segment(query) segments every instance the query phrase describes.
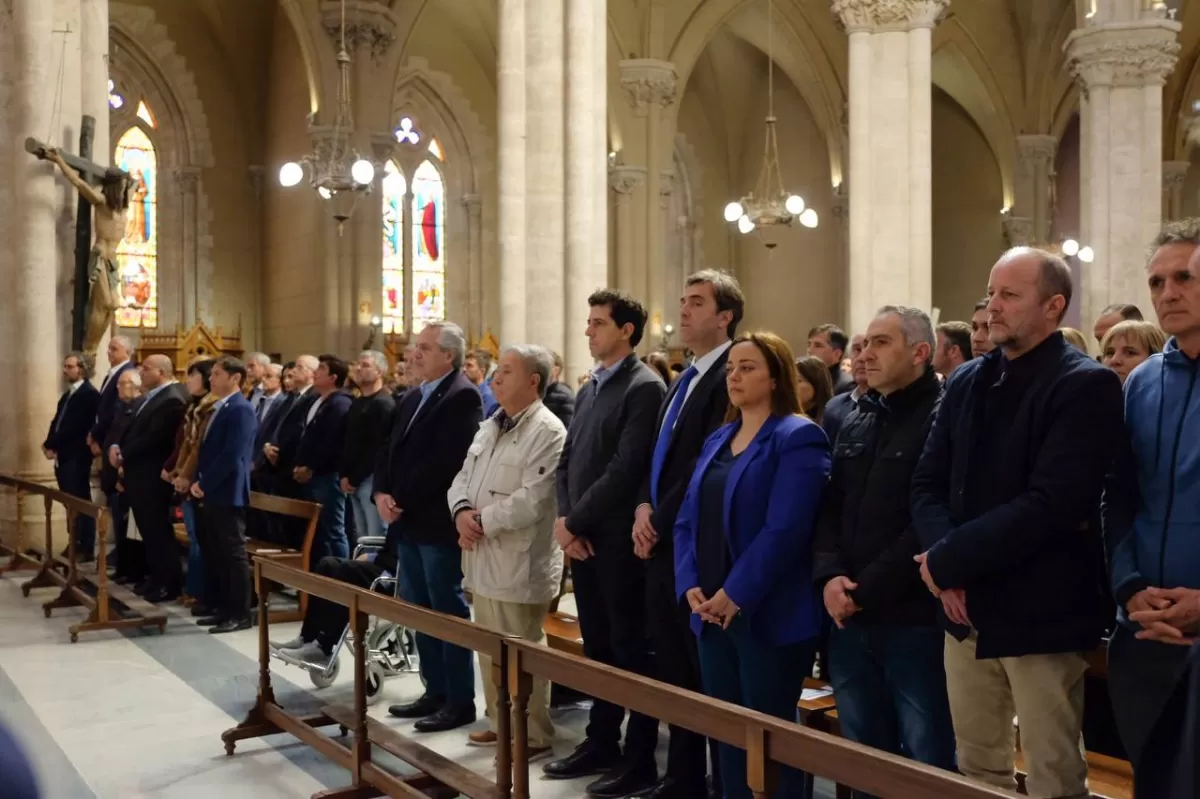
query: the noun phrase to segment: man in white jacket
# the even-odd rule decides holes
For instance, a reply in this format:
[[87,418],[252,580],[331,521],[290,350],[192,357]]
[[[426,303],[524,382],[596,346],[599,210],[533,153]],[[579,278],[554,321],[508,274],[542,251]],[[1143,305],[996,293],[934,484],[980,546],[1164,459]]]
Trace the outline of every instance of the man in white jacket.
[[[554,359],[547,349],[519,344],[503,350],[491,385],[501,410],[483,422],[447,495],[463,552],[463,585],[473,596],[476,622],[493,630],[544,643],[543,621],[559,589],[563,566],[562,552],[553,539],[556,467],[567,435],[564,426],[543,403]],[[548,711],[549,683],[535,678],[529,705],[528,743],[531,756],[548,752],[555,733]],[[490,676],[491,660],[480,653],[480,664],[491,729],[469,734],[470,744],[493,745],[496,741],[497,693]]]

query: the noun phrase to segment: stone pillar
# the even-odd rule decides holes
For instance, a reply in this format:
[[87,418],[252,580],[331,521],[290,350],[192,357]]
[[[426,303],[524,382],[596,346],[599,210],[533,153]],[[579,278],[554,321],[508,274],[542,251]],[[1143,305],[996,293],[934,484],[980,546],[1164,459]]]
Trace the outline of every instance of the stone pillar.
[[1181,219],[1185,216],[1183,208],[1183,190],[1190,165],[1190,161],[1169,161],[1163,163],[1163,221],[1173,221]]
[[831,7],[849,34],[850,210],[850,329],[862,330],[882,304],[902,303],[930,310],[932,302],[931,225],[931,31],[950,0],[834,0]]
[[[669,61],[646,58],[622,60],[619,65],[621,85],[634,112],[634,123],[626,135],[628,145],[622,156],[624,164],[635,164],[643,169],[644,184],[635,186],[632,220],[637,227],[634,233],[638,252],[634,270],[635,285],[625,287],[646,305],[651,321],[644,341],[658,341],[661,335],[661,322],[665,297],[665,229],[660,208],[663,174],[672,172],[671,154],[675,134],[665,122],[667,110],[675,103],[677,94],[677,73],[675,65]],[[643,350],[652,348],[648,342]],[[619,247],[622,234],[618,231]]]
[[[183,240],[183,265],[191,265],[191,269],[185,269],[181,275],[180,309],[179,320],[184,329],[190,329],[199,321],[197,270],[197,259],[186,254],[196,252],[198,241],[197,218],[197,195],[200,177],[200,168],[184,166],[174,169],[173,177],[181,198],[182,217],[184,221]],[[211,324],[213,320],[209,319],[206,323]]]
[[499,145],[498,149],[499,279],[500,304],[499,337],[502,344],[526,342],[526,216],[525,209],[526,161],[526,101],[525,0],[499,0],[498,105]]
[[[53,486],[52,463],[43,458],[40,448],[60,391],[58,364],[71,327],[69,317],[59,313],[59,291],[68,291],[74,271],[74,224],[77,196],[52,166],[24,152],[24,139],[32,136],[73,152],[77,148],[81,97],[79,2],[50,3],[43,0],[14,0],[0,14],[0,233],[6,246],[0,253],[0,335],[6,345],[0,349],[0,370],[15,377],[0,408],[0,471]],[[13,544],[16,505],[7,492],[0,497],[0,537]],[[41,548],[42,502],[29,502],[25,508],[27,540]],[[51,101],[59,89],[61,63],[62,118],[50,120]],[[63,34],[53,33],[69,24],[74,33],[66,35],[65,57]]]
[[[838,234],[835,262],[838,271],[837,304],[839,316],[839,323],[849,329],[850,298],[849,265],[850,221],[850,204],[846,184],[842,183],[835,188],[831,212]],[[850,335],[866,331],[865,330],[851,330]]]
[[634,212],[633,194],[645,183],[645,168],[618,164],[609,168],[609,185],[614,196],[616,249],[614,258],[616,265],[616,289],[636,294],[639,288],[636,284],[638,279],[637,236],[637,225]]
[[566,219],[566,274],[564,347],[565,377],[585,372],[593,363],[585,334],[588,311],[587,296],[607,283],[608,238],[607,201],[607,39],[607,0],[568,0],[566,27]]
[[1148,307],[1149,298],[1144,277],[1145,249],[1157,233],[1162,222],[1162,86],[1177,62],[1179,23],[1167,19],[1165,10],[1148,9],[1119,0],[1098,0],[1097,12],[1069,35],[1065,45],[1069,70],[1081,87],[1081,242],[1094,248],[1095,261],[1083,269],[1082,324],[1089,325],[1101,308],[1118,301]]
[[[1012,247],[1033,244],[1046,245],[1049,241],[1052,211],[1051,204],[1052,179],[1054,162],[1057,151],[1057,139],[1048,135],[1023,135],[1017,137],[1018,165],[1014,206],[1010,211],[1011,217],[1006,222],[1006,230]],[[1014,239],[1020,239],[1019,245]]]
[[475,194],[468,194],[461,199],[465,209],[468,227],[466,239],[468,250],[468,310],[465,322],[467,335],[474,342],[478,343],[484,334],[483,317],[483,287],[481,198]]
[[247,348],[261,349],[263,345],[263,272],[264,268],[263,235],[266,224],[265,213],[267,169],[262,165],[249,165],[247,176],[254,200],[255,219],[252,225],[252,250],[255,273],[252,280],[253,292],[253,317],[250,331],[253,341],[247,342],[247,331],[243,329],[242,334],[243,346]]

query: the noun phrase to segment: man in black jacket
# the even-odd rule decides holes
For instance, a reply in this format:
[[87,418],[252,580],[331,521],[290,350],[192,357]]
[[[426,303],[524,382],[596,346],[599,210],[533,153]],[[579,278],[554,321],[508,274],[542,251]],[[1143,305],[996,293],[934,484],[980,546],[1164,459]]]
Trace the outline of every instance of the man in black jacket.
[[350,553],[345,524],[345,496],[340,487],[339,469],[344,445],[346,415],[354,399],[342,389],[349,374],[349,365],[335,355],[321,355],[315,372],[312,392],[316,398],[309,408],[295,455],[292,478],[305,487],[308,499],[322,506],[313,548],[313,560],[328,556],[347,558]]
[[554,365],[549,386],[543,401],[546,407],[569,429],[574,414],[575,404],[575,394],[567,384],[563,382],[561,378],[564,367],[562,356],[556,352],[552,353]]
[[[641,486],[648,472],[658,410],[667,389],[656,374],[639,361],[634,349],[642,337],[648,315],[643,305],[616,290],[599,290],[589,297],[588,339],[590,352],[599,364],[576,398],[576,410],[557,470],[558,517],[554,537],[570,559],[585,656],[638,674],[651,674],[644,624],[644,570],[627,538]],[[658,778],[654,755],[657,738],[657,720],[638,713],[630,714],[623,758],[620,745],[624,709],[601,700],[594,700],[584,742],[569,757],[549,763],[543,771],[550,778],[567,779],[608,771],[605,776],[586,787],[589,796],[622,797],[651,788]]]
[[860,333],[851,338],[849,353],[852,366],[851,376],[854,382],[854,388],[849,392],[845,392],[835,395],[826,403],[822,421],[822,425],[829,439],[831,446],[835,444],[842,424],[848,414],[857,405],[858,401],[869,389],[865,370],[861,358],[865,341],[864,335]]
[[[397,555],[400,565],[400,591],[405,601],[464,619],[471,617],[462,589],[461,549],[446,497],[482,421],[482,400],[474,384],[461,373],[466,339],[460,327],[447,321],[427,325],[417,336],[408,366],[422,383],[406,394],[396,410],[390,440],[380,452],[374,476],[375,503],[388,530],[387,551]],[[476,717],[472,651],[418,633],[417,644],[426,693],[414,702],[389,707],[390,714],[403,718],[418,718],[415,727],[418,732],[438,732],[471,724]]]
[[385,533],[381,517],[373,502],[373,471],[380,450],[386,443],[387,432],[391,430],[396,401],[384,387],[383,377],[389,368],[386,357],[382,352],[371,350],[360,354],[355,366],[354,378],[361,394],[352,403],[346,417],[345,435],[340,468],[341,488],[352,511],[356,536],[379,536]]
[[846,354],[849,341],[848,336],[837,325],[827,323],[818,326],[809,331],[807,343],[807,354],[822,361],[829,370],[834,395],[851,392],[856,387],[852,376],[842,370],[842,362]]
[[844,419],[834,452],[833,471],[814,537],[814,582],[835,625],[829,642],[830,666],[842,731],[850,740],[952,771],[955,767],[955,746],[943,662],[944,636],[937,623],[937,602],[924,587],[912,559],[922,551],[910,518],[909,501],[912,474],[923,449],[941,394],[941,384],[930,363],[935,337],[929,317],[919,309],[886,306],[867,327],[865,346],[855,363],[863,367],[870,389]]
[[988,333],[998,349],[959,368],[950,379],[913,479],[912,515],[924,554],[917,558],[925,585],[941,600],[949,634],[944,642],[947,683],[958,746],[958,767],[964,775],[1013,791],[1013,714],[1018,715],[1030,796],[1087,797],[1087,764],[1079,749],[1087,652],[1096,647],[1112,616],[1104,588],[1103,547],[1096,519],[1105,475],[1113,461],[1124,426],[1120,379],[1071,346],[1056,329],[1072,296],[1071,272],[1060,257],[1038,250],[1017,247],[1001,257],[989,276]]
[[[84,353],[71,353],[63,360],[62,373],[68,388],[61,397],[42,447],[44,456],[54,462],[56,480],[61,491],[86,501],[91,502],[90,472],[94,458],[88,442],[89,433],[95,418],[99,401],[99,393],[89,381],[91,376],[91,363]],[[95,520],[82,514],[77,516],[75,533],[76,557],[79,562],[89,562],[95,559]]]
[[[641,489],[641,503],[636,509],[633,530],[634,552],[646,561],[646,616],[658,680],[702,693],[696,639],[689,627],[689,615],[678,602],[675,587],[673,536],[674,523],[705,440],[723,421],[729,404],[725,375],[728,351],[744,311],[744,296],[735,278],[717,270],[705,270],[687,277],[681,302],[679,331],[684,346],[694,354],[693,362],[672,385],[658,413],[649,471]],[[685,729],[671,726],[666,777],[652,790],[642,795],[651,799],[692,799],[706,795],[705,738]]]
[[167,355],[155,354],[146,358],[142,366],[144,398],[126,429],[118,447],[110,451],[110,456],[124,469],[125,496],[128,500],[145,547],[148,579],[135,590],[150,602],[172,601],[179,596],[182,586],[182,564],[169,513],[173,492],[172,485],[161,479],[162,468],[175,447],[176,435],[188,402],[188,391],[174,379],[173,365]]
[[[318,398],[313,389],[313,379],[320,364],[318,357],[302,354],[296,360],[291,373],[293,399],[277,415],[275,425],[263,447],[266,463],[260,468],[271,475],[269,482],[274,494],[295,499],[309,499],[307,489],[295,480],[296,456],[312,406]],[[303,521],[298,519],[277,517],[272,525],[277,531],[274,535],[284,544],[296,548],[302,546],[305,529]]]

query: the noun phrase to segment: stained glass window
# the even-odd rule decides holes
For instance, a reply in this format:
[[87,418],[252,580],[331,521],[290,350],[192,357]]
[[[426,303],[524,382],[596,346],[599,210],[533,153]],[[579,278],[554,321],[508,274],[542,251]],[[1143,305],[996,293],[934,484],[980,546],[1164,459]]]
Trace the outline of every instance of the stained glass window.
[[143,130],[135,124],[118,139],[113,162],[131,176],[125,235],[117,249],[117,260],[120,276],[120,298],[122,306],[115,312],[118,326],[152,328],[157,327],[157,209],[156,202],[158,181],[156,153],[152,142]]
[[444,187],[442,177],[432,162],[426,160],[415,171],[412,181],[412,215],[413,286],[412,309],[413,333],[419,332],[427,323],[445,319],[444,230]]
[[403,227],[405,200],[407,185],[405,178],[393,161],[387,161],[382,185],[383,223],[383,297],[381,319],[384,333],[404,333],[404,262]]
[[120,109],[124,104],[124,98],[116,91],[114,81],[110,79],[108,82],[108,93],[110,108],[115,109],[113,110]]

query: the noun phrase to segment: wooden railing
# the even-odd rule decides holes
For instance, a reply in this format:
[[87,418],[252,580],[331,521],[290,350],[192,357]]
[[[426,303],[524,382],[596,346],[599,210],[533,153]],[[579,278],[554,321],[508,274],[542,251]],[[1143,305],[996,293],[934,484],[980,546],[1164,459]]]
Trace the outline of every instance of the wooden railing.
[[[351,772],[351,786],[319,794],[326,799],[372,795],[372,790],[394,797],[423,796],[422,789],[443,785],[474,799],[528,798],[530,782],[526,738],[528,701],[534,677],[541,677],[746,750],[748,785],[755,797],[771,797],[778,766],[792,766],[887,799],[1002,799],[1011,795],[952,774],[859,745],[779,719],[519,639],[389,597],[262,559],[255,559],[255,580],[290,586],[349,608],[352,634],[360,641],[367,629],[367,614],[487,655],[493,662],[492,674],[483,675],[498,687],[496,775],[493,781],[443,757],[366,715],[366,652],[354,647],[354,707],[323,707],[318,715],[304,718],[289,714],[275,702],[269,668],[267,592],[259,591],[259,690],[257,702],[245,721],[221,735],[229,755],[237,741],[282,732],[291,733]],[[401,778],[386,771],[371,760],[372,746],[381,748],[418,769],[419,775]],[[348,745],[337,741],[317,728],[336,724],[354,736]]]
[[[77,498],[64,492],[6,474],[0,473],[0,485],[14,489],[16,497],[17,529],[10,562],[0,572],[0,576],[11,571],[36,568],[38,573],[20,587],[27,598],[34,588],[58,586],[61,590],[58,597],[42,604],[47,618],[57,608],[81,606],[89,608],[90,613],[86,620],[68,627],[71,642],[75,644],[81,632],[151,626],[165,632],[167,614],[139,597],[123,586],[110,584],[107,573],[107,550],[112,521],[108,508]],[[24,538],[24,498],[30,495],[41,496],[43,500],[45,531],[43,548],[39,557],[29,555],[32,548]],[[97,557],[93,565],[81,569],[76,550],[75,531],[80,515],[94,519],[96,527]],[[53,543],[53,509],[55,504],[63,506],[67,514],[68,544],[66,557],[56,556]]]

